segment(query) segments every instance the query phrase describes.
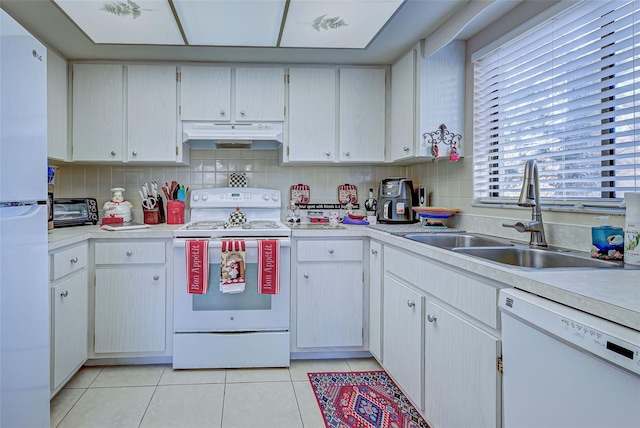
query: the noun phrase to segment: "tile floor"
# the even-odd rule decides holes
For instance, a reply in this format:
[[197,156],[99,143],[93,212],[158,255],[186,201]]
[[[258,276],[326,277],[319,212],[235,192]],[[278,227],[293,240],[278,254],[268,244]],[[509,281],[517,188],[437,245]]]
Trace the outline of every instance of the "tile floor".
[[289,368],[192,370],[174,370],[168,365],[84,367],[51,402],[51,427],[141,427],[148,428],[170,427],[191,428],[209,427],[228,428],[285,428],[302,427],[324,428],[324,424],[307,376],[307,372],[381,370],[375,359],[337,359],[333,360],[292,360]]

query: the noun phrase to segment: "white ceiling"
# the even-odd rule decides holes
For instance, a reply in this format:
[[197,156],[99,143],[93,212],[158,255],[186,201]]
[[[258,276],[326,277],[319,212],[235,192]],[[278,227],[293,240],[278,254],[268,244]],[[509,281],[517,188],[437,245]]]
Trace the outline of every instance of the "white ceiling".
[[[459,38],[465,38],[478,31],[518,4],[522,0],[406,0],[384,26],[364,49],[322,48],[297,48],[300,38],[292,31],[289,36],[283,31],[280,47],[196,46],[175,46],[167,39],[164,45],[136,44],[95,44],[52,0],[2,0],[0,6],[43,42],[70,60],[117,60],[239,62],[346,64],[390,64],[421,39],[427,37],[439,27],[446,26],[449,19],[461,13],[473,3],[487,3],[489,13],[484,13],[467,26]],[[84,0],[61,0],[67,3],[82,3]],[[251,15],[246,21],[257,23],[255,15]],[[364,40],[371,35],[361,34],[360,39]],[[273,34],[264,37],[273,41]],[[229,40],[243,40],[232,36]],[[321,3],[326,0],[317,0],[313,3]],[[288,7],[292,9],[293,2],[289,2]],[[275,20],[272,15],[265,20]],[[339,0],[346,3],[350,0]],[[123,40],[116,43],[127,43]]]

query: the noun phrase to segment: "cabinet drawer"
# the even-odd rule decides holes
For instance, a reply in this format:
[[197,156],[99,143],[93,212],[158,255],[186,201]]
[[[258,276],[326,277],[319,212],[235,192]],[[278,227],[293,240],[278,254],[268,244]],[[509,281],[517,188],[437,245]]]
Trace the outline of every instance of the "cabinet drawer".
[[156,263],[165,263],[166,258],[165,251],[165,242],[133,241],[127,242],[99,242],[95,244],[95,264],[133,264]]
[[88,253],[88,245],[85,241],[84,243],[52,253],[50,261],[51,261],[51,280],[56,280],[73,272],[85,269],[87,265]]
[[363,240],[305,240],[298,242],[297,261],[361,261],[363,258]]

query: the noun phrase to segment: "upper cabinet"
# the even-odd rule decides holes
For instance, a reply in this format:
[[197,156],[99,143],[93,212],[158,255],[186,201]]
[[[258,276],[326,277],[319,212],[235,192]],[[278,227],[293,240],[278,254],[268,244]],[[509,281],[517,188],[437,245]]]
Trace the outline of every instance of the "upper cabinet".
[[99,162],[108,161],[174,163],[189,163],[189,153],[185,151],[179,139],[177,124],[177,79],[176,66],[163,65],[74,64],[72,79],[73,96],[72,157],[73,161],[88,161]]
[[381,162],[385,160],[386,68],[290,68],[289,73],[288,121],[286,151],[283,156],[284,162]]
[[59,56],[52,50],[48,50],[47,55],[47,129],[48,127],[47,137],[48,157],[54,159],[65,161],[70,159],[68,136],[68,74],[67,61],[63,58]]
[[436,159],[440,157],[449,157],[453,151],[459,156],[463,156],[464,108],[464,81],[465,47],[464,41],[453,41],[426,58],[418,58],[417,49],[412,49],[392,66],[391,103],[391,116],[390,161],[411,160],[418,157]]
[[181,110],[180,119],[187,120],[225,122],[284,121],[284,115],[285,73],[283,68],[260,68],[256,67],[236,68],[209,66],[181,66],[180,100]]

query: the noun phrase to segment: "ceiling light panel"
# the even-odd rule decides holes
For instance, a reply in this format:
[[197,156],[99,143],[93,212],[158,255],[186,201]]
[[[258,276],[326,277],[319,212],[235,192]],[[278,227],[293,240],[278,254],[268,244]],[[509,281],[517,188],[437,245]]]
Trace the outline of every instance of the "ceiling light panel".
[[285,0],[172,0],[189,45],[230,46],[276,47],[286,2]]
[[95,44],[148,44],[171,45],[185,45],[169,4],[166,0],[53,0]]
[[402,4],[405,0],[291,0],[280,45],[282,47],[348,48],[365,48]]

